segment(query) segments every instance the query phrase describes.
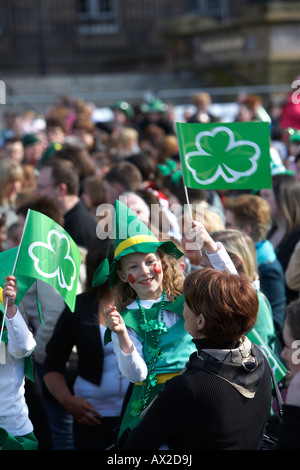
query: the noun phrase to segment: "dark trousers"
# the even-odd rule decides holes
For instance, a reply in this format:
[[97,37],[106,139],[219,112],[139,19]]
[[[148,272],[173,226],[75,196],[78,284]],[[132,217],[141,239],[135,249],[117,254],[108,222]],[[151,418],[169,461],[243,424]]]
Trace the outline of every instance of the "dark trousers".
[[95,426],[83,425],[79,423],[74,420],[73,429],[74,442],[76,450],[104,450],[111,446],[115,446],[117,435],[116,428],[119,422],[119,417],[109,417],[107,418],[102,418],[100,423]]

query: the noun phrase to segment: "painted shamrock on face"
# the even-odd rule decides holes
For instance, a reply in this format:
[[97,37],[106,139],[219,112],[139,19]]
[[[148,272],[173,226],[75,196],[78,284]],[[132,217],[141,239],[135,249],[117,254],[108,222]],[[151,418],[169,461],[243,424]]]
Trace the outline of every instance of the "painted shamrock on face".
[[210,131],[206,131],[200,132],[196,135],[195,144],[197,150],[189,152],[185,154],[185,162],[187,167],[193,175],[195,181],[205,185],[214,182],[220,177],[227,182],[237,182],[241,177],[253,175],[257,169],[257,160],[259,159],[261,152],[259,147],[256,143],[249,140],[237,140],[232,130],[224,126],[220,126]]

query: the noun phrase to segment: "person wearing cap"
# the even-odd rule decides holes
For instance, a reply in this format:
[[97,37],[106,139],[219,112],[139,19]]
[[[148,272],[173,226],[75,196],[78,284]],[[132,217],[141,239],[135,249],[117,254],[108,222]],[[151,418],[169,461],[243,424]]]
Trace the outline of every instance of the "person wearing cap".
[[[166,381],[183,370],[190,354],[195,350],[191,336],[184,330],[183,305],[184,299],[182,293],[184,277],[178,261],[184,255],[172,240],[159,241],[133,211],[118,200],[115,205],[114,229],[111,234],[114,238],[114,259],[110,266],[107,259],[98,267],[94,276],[94,285],[100,285],[109,279],[116,302],[105,310],[106,323],[108,327],[105,337],[106,343],[112,341],[121,373],[135,384],[120,427],[119,438],[119,446],[123,444],[133,428],[139,424],[143,412],[164,386]],[[212,258],[224,255],[224,264],[226,264],[226,255],[208,234],[202,225],[198,224],[194,229],[194,234],[203,241],[203,247]]]
[[112,134],[113,138],[117,138],[121,130],[126,127],[131,127],[135,115],[134,110],[130,103],[126,101],[122,100],[118,100],[112,104],[111,109],[113,112],[113,123],[112,121],[113,129]]
[[35,167],[40,160],[44,151],[43,144],[38,136],[34,134],[27,134],[23,137],[24,155],[23,163],[34,165]]
[[125,125],[129,122],[134,118],[134,111],[132,106],[126,101],[122,100],[118,100],[113,104],[111,108],[114,114],[114,121],[117,123]]
[[140,108],[143,115],[143,119],[138,123],[139,130],[141,135],[143,136],[144,132],[150,125],[154,124],[163,130],[166,135],[171,135],[175,133],[174,131],[173,124],[170,120],[168,116],[169,106],[165,103],[158,99],[154,99],[142,104]]

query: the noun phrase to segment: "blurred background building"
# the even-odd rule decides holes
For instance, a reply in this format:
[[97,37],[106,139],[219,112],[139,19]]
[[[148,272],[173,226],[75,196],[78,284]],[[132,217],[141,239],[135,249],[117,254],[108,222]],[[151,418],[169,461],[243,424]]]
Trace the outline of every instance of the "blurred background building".
[[139,100],[143,94],[148,93],[177,102],[186,102],[192,89],[207,88],[217,90],[218,97],[236,94],[236,87],[245,87],[249,90],[267,95],[273,92],[288,92],[299,73],[300,55],[300,1],[226,0],[0,0],[0,78],[5,82],[7,101],[12,104],[33,104],[37,108],[53,101],[54,96],[64,93],[76,94],[97,104],[108,104],[114,99]]

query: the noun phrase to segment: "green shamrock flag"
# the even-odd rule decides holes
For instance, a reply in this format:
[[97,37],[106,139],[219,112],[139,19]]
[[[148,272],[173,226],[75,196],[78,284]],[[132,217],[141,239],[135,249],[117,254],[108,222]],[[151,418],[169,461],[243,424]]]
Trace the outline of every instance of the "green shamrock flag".
[[15,263],[14,272],[14,276],[27,276],[35,279],[39,279],[53,286],[62,296],[71,311],[74,311],[75,305],[81,259],[81,255],[77,246],[73,240],[63,228],[45,215],[30,209],[27,214],[22,237]]
[[271,178],[270,137],[269,123],[265,122],[209,123],[205,124],[197,123],[177,123],[176,127],[184,181],[185,185],[190,188],[215,189],[259,189],[272,187]]
[[[13,274],[14,267],[16,258],[17,257],[18,247],[6,250],[0,253],[0,310],[4,312],[4,308],[2,294],[3,287],[5,283],[5,277],[9,275]],[[35,279],[25,276],[18,275],[17,278],[18,291],[16,301],[16,306],[20,303],[26,293],[35,281]]]

